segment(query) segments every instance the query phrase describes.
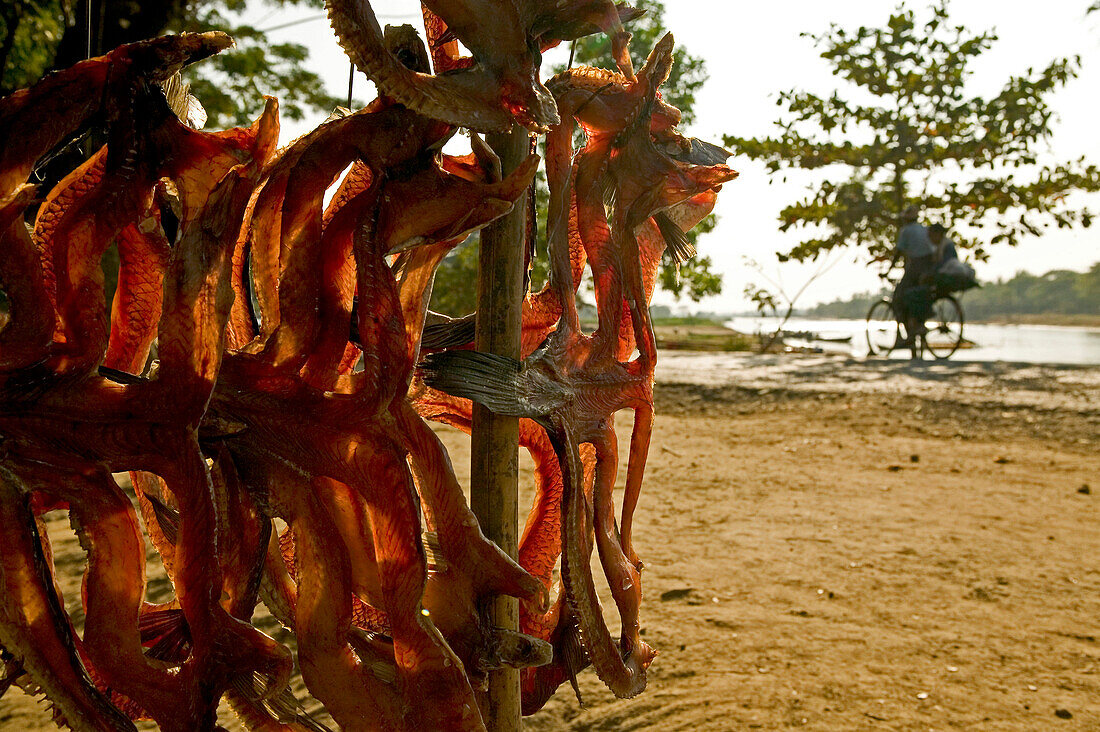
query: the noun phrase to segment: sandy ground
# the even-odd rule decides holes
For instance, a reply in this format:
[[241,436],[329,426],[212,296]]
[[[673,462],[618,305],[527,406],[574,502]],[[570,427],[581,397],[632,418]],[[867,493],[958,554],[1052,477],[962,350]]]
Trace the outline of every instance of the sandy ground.
[[[1100,369],[974,364],[918,365],[821,357],[696,356],[672,354],[662,357],[655,436],[634,541],[645,563],[643,621],[647,640],[659,649],[645,694],[631,701],[616,701],[589,670],[580,677],[584,708],[565,687],[525,730],[719,730],[804,728],[814,730],[1100,730],[1100,375]],[[0,699],[0,725],[5,729],[49,729],[31,699],[13,690]],[[468,463],[465,436],[442,429],[461,474]],[[624,445],[629,435],[629,419],[617,425]]]

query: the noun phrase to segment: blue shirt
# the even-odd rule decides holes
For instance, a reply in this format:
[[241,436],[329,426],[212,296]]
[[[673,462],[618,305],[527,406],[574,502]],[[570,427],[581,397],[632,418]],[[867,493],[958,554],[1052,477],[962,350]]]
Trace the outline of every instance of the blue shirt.
[[914,221],[901,228],[897,242],[897,250],[910,259],[934,255],[934,249],[925,227]]

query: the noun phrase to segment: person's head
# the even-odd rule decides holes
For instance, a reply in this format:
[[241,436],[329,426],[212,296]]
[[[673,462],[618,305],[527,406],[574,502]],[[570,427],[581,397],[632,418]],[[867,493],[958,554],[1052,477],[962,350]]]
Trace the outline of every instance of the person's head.
[[929,237],[934,244],[939,244],[943,239],[947,230],[942,224],[936,223],[929,226],[928,231]]
[[915,222],[918,218],[919,212],[919,208],[913,204],[903,210],[900,216],[902,222],[905,223]]

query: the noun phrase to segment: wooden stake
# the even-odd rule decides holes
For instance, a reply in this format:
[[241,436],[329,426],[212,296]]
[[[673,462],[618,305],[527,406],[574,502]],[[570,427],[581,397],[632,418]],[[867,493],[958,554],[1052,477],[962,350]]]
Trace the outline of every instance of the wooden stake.
[[[521,306],[523,296],[525,206],[518,204],[511,213],[482,230],[479,256],[476,343],[477,350],[520,359]],[[485,534],[514,558],[518,552],[518,419],[495,415],[475,402],[472,428],[471,506]],[[488,732],[518,732],[521,727],[521,706],[518,670],[509,668],[490,673],[488,690],[479,701]],[[505,176],[515,169],[528,153],[529,145],[527,133],[517,126],[511,133],[487,136],[487,142],[500,158]],[[483,615],[492,626],[518,631],[518,601],[510,597],[497,597],[482,608]]]

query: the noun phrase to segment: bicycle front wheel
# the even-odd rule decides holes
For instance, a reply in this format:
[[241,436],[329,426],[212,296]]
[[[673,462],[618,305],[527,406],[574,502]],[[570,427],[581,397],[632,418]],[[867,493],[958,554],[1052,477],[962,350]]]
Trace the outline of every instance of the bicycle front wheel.
[[872,305],[866,318],[866,335],[868,350],[868,355],[886,356],[895,348],[899,340],[899,329],[891,300],[883,299]]
[[925,323],[926,330],[923,337],[924,343],[929,352],[937,359],[941,360],[949,357],[959,348],[963,341],[963,312],[959,303],[953,296],[947,295],[937,298],[933,303],[931,312]]

